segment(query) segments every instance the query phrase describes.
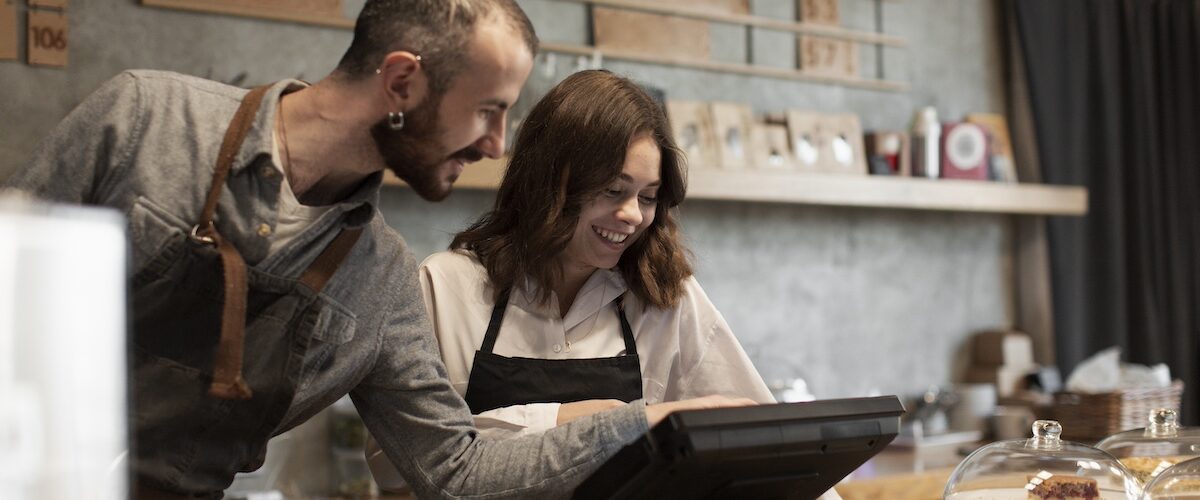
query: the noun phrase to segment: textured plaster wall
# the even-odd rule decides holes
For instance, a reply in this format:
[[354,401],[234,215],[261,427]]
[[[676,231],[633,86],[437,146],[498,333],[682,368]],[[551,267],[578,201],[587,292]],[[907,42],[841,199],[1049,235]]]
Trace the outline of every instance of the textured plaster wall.
[[[914,391],[954,378],[953,356],[970,332],[1011,323],[1011,298],[1006,284],[1009,220],[1004,216],[721,202],[691,201],[682,210],[686,233],[697,256],[697,275],[767,379],[805,376],[818,397]],[[250,85],[285,77],[320,78],[333,67],[350,38],[349,31],[258,20],[142,7],[134,0],[70,1],[71,61],[67,69],[34,68],[19,62],[0,61],[0,178],[21,164],[42,136],[78,102],[106,79],[127,68],[167,69]],[[673,98],[742,101],[761,112],[797,108],[858,113],[866,128],[905,128],[915,107],[934,105],[949,119],[970,111],[1004,111],[999,22],[995,0],[842,0],[843,24],[860,29],[875,29],[907,39],[909,48],[878,51],[863,45],[860,63],[865,73],[910,83],[908,92],[889,92],[609,61],[604,66],[663,89]],[[438,206],[422,202],[406,190],[391,188],[385,194],[386,215],[421,257],[446,245],[449,235],[489,206],[490,193],[462,191]],[[789,65],[795,53],[788,35],[726,27],[712,29],[714,51],[725,61],[750,56],[761,64]],[[543,0],[524,0],[524,5],[545,41],[586,41],[586,17],[581,5]],[[535,97],[581,63],[573,57],[558,56],[552,61],[540,57],[526,93]],[[753,0],[755,13],[792,18],[793,0]],[[349,1],[347,11],[355,12],[362,1]]]
[[[697,275],[768,381],[803,376],[818,397],[914,392],[957,376],[955,356],[971,332],[1007,325],[1012,321],[1007,252],[1012,233],[1006,216],[703,201],[690,201],[682,209],[685,232],[697,257]],[[998,5],[990,0],[907,0],[903,1],[841,0],[843,24],[862,30],[876,30],[878,8],[883,32],[907,39],[909,48],[883,50],[882,77],[910,83],[907,92],[884,92],[605,60],[603,66],[664,90],[669,98],[736,101],[750,104],[759,113],[793,108],[857,112],[866,128],[906,129],[914,109],[934,104],[945,117],[959,117],[970,111],[1004,112]],[[448,212],[421,202],[411,193],[398,189],[387,219],[404,233],[419,255],[444,248],[452,233],[490,205],[490,193],[458,192],[452,202],[462,209]],[[715,25],[710,34],[714,53],[722,60],[739,61],[748,57],[760,64],[789,66],[796,56],[790,36],[772,32]],[[547,0],[521,1],[545,41],[587,43],[586,12],[581,5]],[[527,86],[527,95],[538,96],[574,69],[592,64],[574,56],[541,56]],[[753,0],[755,13],[789,19],[794,17],[794,1]],[[860,47],[860,65],[865,75],[877,76],[879,57],[874,48]],[[524,95],[517,112],[535,101]]]

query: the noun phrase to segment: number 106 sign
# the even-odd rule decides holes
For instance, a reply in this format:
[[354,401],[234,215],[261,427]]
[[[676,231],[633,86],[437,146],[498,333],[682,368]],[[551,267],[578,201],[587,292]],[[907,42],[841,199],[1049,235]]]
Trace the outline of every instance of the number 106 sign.
[[68,30],[66,14],[59,12],[45,12],[30,10],[28,14],[28,60],[29,64],[48,66],[63,67],[67,65],[68,57]]

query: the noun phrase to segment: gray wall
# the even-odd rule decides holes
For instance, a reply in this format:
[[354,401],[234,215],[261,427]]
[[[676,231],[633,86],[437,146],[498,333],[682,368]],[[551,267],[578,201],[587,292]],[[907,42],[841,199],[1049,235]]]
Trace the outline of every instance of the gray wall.
[[[955,354],[971,331],[1008,325],[1013,318],[1007,275],[1011,232],[1005,216],[722,202],[690,201],[682,208],[685,230],[697,258],[697,275],[767,379],[805,376],[816,394],[824,397],[913,391],[953,379]],[[315,81],[331,69],[351,37],[348,31],[231,17],[146,8],[131,0],[95,0],[70,2],[71,64],[67,69],[33,68],[17,61],[0,63],[0,178],[16,168],[53,124],[103,81],[126,68],[167,69],[229,81],[245,73],[244,85],[297,76]],[[744,101],[760,111],[800,108],[858,113],[866,128],[905,128],[915,107],[933,104],[949,119],[971,111],[1004,111],[999,24],[994,0],[907,0],[882,2],[882,31],[908,39],[909,48],[883,50],[883,77],[910,83],[909,92],[882,92],[609,61],[604,66],[664,89],[674,98]],[[384,205],[387,219],[403,233],[419,257],[444,247],[452,233],[489,206],[489,192],[459,192],[442,204],[427,204],[404,189],[388,188]],[[794,56],[790,37],[755,31],[752,51],[739,28],[717,27],[712,32],[720,58],[733,61],[749,51],[760,64],[788,65]],[[522,0],[545,41],[584,41],[583,7],[544,0]],[[573,57],[558,56],[552,68],[541,58],[528,88],[536,96],[576,66]],[[871,0],[842,0],[844,25],[874,30],[876,3]],[[792,17],[792,0],[755,0],[755,11],[764,15]],[[877,69],[876,50],[862,47],[862,67],[869,76]]]

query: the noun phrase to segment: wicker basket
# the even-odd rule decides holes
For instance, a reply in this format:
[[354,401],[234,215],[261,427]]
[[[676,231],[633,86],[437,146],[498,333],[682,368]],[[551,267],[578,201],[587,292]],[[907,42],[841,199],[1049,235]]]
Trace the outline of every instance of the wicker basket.
[[1181,380],[1175,380],[1169,387],[1157,388],[1140,388],[1093,394],[1063,392],[1055,395],[1053,405],[1046,409],[1044,417],[1059,421],[1063,428],[1062,439],[1088,443],[1093,443],[1118,432],[1147,426],[1149,412],[1156,408],[1169,408],[1179,412],[1184,385]]

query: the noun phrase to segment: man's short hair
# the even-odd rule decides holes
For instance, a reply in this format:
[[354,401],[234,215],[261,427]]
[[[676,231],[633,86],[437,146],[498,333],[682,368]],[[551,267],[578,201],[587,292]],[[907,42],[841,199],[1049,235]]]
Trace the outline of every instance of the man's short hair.
[[521,36],[531,54],[536,54],[538,41],[531,22],[514,0],[368,0],[356,20],[353,41],[336,69],[353,80],[373,75],[388,53],[402,50],[421,55],[422,65],[428,76],[431,93],[436,96],[444,93],[455,76],[462,71],[468,59],[468,47],[478,23],[497,15]]

